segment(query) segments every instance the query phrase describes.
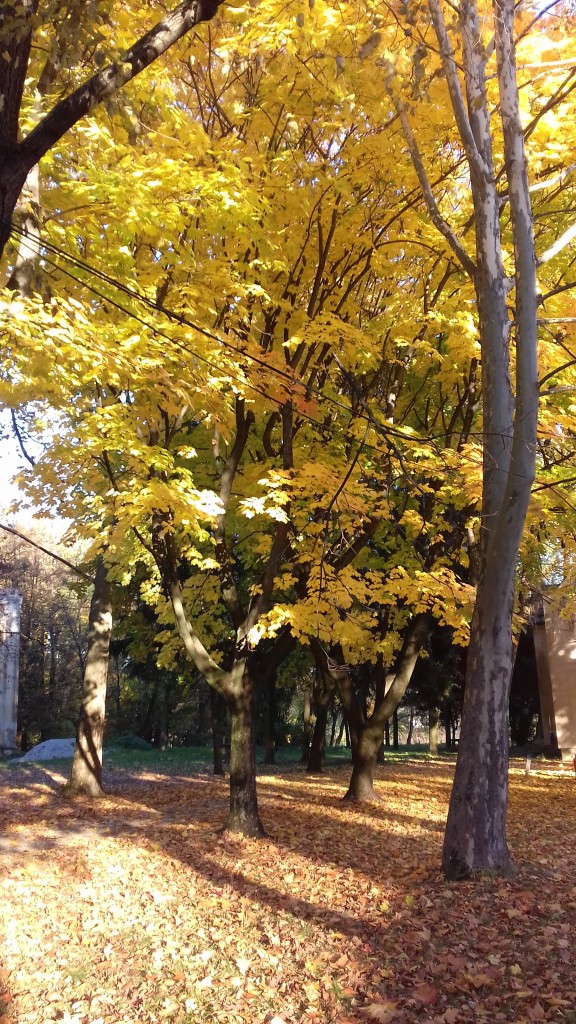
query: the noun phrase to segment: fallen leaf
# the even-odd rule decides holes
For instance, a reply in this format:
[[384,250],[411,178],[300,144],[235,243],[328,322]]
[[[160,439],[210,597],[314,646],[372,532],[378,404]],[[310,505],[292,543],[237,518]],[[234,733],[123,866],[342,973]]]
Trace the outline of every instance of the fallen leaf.
[[433,1005],[439,1000],[439,992],[437,988],[427,983],[422,983],[415,991],[414,996],[426,1005]]
[[364,1011],[369,1018],[378,1022],[378,1024],[389,1024],[393,1019],[396,1007],[396,1005],[389,1002],[375,1002],[365,1006]]

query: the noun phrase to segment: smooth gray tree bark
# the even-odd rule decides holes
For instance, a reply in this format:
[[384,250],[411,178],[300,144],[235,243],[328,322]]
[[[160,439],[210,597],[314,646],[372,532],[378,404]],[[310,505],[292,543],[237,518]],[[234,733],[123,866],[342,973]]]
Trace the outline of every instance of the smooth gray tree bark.
[[[461,53],[455,54],[440,0],[427,0],[460,139],[468,163],[473,203],[476,251],[474,259],[438,209],[406,109],[398,100],[397,109],[431,220],[448,241],[464,270],[472,277],[476,293],[482,361],[484,463],[478,587],[470,639],[459,750],[443,849],[443,871],[449,879],[465,878],[482,869],[505,874],[512,870],[506,837],[508,774],[508,693],[513,664],[512,623],[516,564],[534,476],[538,406],[536,261],[523,132],[520,118],[514,48],[514,0],[494,0],[494,38],[499,96],[498,116],[503,134],[507,192],[514,241],[515,269],[513,280],[507,279],[502,258],[498,179],[493,157],[491,113],[486,84],[493,47],[480,24],[476,0],[461,0],[457,10]],[[512,341],[516,352],[514,389],[511,383]],[[454,9],[445,5],[452,22]],[[507,303],[511,295],[515,310]]]

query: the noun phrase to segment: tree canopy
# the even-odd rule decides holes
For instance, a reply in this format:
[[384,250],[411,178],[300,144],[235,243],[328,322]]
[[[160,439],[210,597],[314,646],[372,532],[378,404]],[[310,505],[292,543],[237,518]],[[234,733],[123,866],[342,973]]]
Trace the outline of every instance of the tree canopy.
[[[159,26],[134,45],[134,6],[20,5],[12,25],[21,74],[0,114],[8,146],[0,171],[5,212],[39,157],[39,178],[29,177],[13,227],[0,310],[7,355],[0,378],[0,400],[45,441],[45,453],[22,478],[38,507],[60,512],[106,561],[110,580],[125,586],[134,579],[162,625],[160,664],[170,668],[184,645],[197,670],[227,699],[237,703],[247,675],[263,672],[259,651],[281,662],[287,642],[340,648],[344,663],[394,666],[418,615],[450,629],[454,642],[465,646],[491,525],[498,516],[513,426],[524,425],[525,397],[508,381],[521,364],[519,284],[522,274],[509,122],[520,120],[538,268],[540,415],[537,442],[519,435],[517,453],[531,449],[537,472],[519,552],[510,547],[512,582],[534,580],[562,543],[565,561],[571,559],[572,397],[574,385],[572,267],[573,253],[574,13],[564,2],[545,12],[528,3],[515,13],[515,67],[489,5],[463,4],[459,22],[447,4],[365,2],[355,13],[323,0],[284,4],[270,0],[256,5],[181,4],[168,16],[148,5]],[[491,257],[481,247],[482,201],[497,229],[502,328],[508,345],[501,372],[488,354],[483,326],[491,320],[493,290],[478,283]],[[504,79],[512,70],[520,109],[506,121]],[[477,180],[481,166],[491,172],[483,202]],[[492,395],[508,392],[501,413],[491,413]],[[512,468],[507,499],[517,492]]]

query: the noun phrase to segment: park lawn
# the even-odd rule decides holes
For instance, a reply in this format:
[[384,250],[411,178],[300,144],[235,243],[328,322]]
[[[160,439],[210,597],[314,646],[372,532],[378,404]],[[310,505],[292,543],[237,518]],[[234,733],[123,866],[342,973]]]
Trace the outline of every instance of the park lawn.
[[511,768],[510,842],[519,871],[512,882],[488,877],[465,883],[446,883],[437,870],[453,765],[444,761],[397,761],[379,769],[377,787],[382,804],[355,807],[342,803],[350,768],[334,767],[313,779],[298,768],[270,770],[259,780],[261,811],[269,838],[257,841],[217,833],[227,806],[227,782],[212,777],[205,768],[194,775],[162,769],[162,755],[153,754],[143,764],[117,765],[109,772],[109,796],[95,804],[64,801],[58,790],[65,777],[61,766],[49,761],[40,767],[0,772],[1,853],[0,898],[0,1024],[119,1024],[123,1022],[224,1022],[228,1024],[363,1024],[373,1021],[393,1024],[560,1021],[576,1023],[576,973],[574,969],[576,921],[576,778],[567,765],[539,765],[527,778],[519,760]]

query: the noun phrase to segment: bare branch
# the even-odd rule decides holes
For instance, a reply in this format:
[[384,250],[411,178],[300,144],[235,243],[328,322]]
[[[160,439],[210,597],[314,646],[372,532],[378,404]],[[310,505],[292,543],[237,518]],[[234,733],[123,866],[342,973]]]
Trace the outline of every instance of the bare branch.
[[17,420],[16,414],[14,410],[11,410],[11,417],[12,425],[21,453],[31,466],[35,466],[35,459],[27,451],[24,442]]
[[4,524],[0,524],[0,529],[8,533],[29,544],[55,560],[63,564],[73,572],[92,584],[94,583],[94,579],[85,573],[76,566],[59,555],[51,551],[35,541],[20,532],[15,528]]
[[441,214],[431,187],[415,137],[404,105],[398,97],[394,96],[390,88],[389,93],[397,111],[413,165],[415,169],[429,215],[433,224],[448,242],[463,268],[473,279],[476,271],[475,263],[464,248],[453,230]]

